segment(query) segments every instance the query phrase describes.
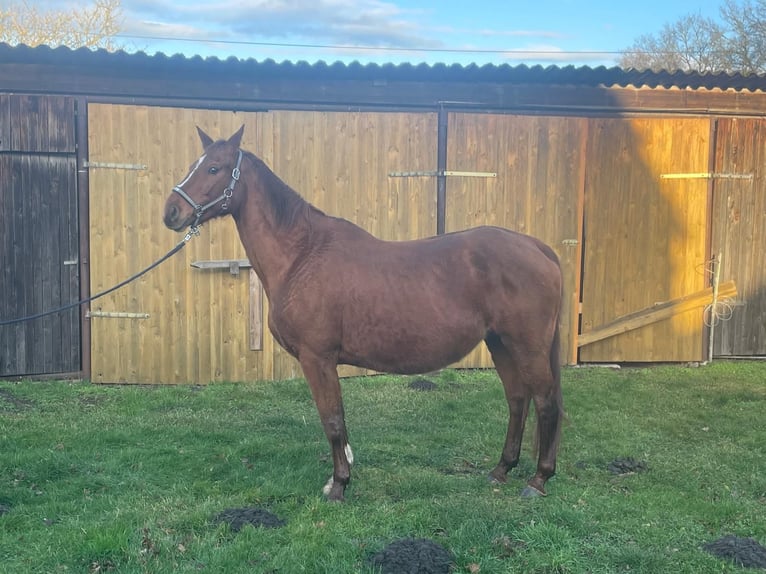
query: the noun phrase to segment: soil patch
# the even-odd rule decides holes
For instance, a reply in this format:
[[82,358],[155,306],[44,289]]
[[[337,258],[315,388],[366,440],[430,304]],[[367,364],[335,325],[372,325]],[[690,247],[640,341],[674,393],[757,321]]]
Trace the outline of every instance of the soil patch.
[[751,538],[746,538],[729,535],[717,540],[706,544],[703,547],[706,551],[715,556],[720,558],[729,560],[742,567],[766,569],[766,548],[755,540]]
[[267,510],[256,507],[246,507],[242,508],[234,508],[225,510],[216,515],[212,520],[216,524],[227,523],[233,532],[239,532],[245,525],[249,524],[255,527],[272,528],[278,528],[284,526],[286,522]]
[[623,458],[618,458],[614,460],[607,465],[607,469],[613,474],[618,475],[623,475],[642,472],[648,470],[648,464],[644,461],[636,460],[631,457],[627,457]]
[[4,504],[0,504],[0,516],[1,516],[10,512],[10,507]]
[[406,538],[395,541],[369,559],[370,564],[384,574],[449,574],[452,560],[451,553],[437,543],[427,539],[418,539]]
[[411,381],[408,386],[411,389],[419,391],[434,391],[437,387],[436,383],[424,378],[418,378],[418,379]]
[[5,389],[0,389],[0,400],[10,405],[13,410],[23,410],[34,407],[34,403],[30,400],[18,397],[9,390]]

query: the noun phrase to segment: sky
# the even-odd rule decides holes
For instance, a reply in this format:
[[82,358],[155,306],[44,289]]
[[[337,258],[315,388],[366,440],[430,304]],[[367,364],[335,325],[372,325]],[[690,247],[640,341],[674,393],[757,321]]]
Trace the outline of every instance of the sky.
[[[501,64],[615,66],[620,51],[630,46],[640,35],[659,32],[663,26],[693,12],[717,19],[722,0],[644,0],[638,3],[619,0],[487,0],[151,0],[122,0],[123,30],[118,42],[128,51],[194,56],[285,61],[388,63]],[[67,1],[49,0],[57,5]]]

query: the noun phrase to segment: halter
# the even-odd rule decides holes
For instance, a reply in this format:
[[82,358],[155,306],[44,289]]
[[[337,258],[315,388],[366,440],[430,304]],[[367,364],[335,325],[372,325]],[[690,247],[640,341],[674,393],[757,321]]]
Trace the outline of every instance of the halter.
[[185,180],[173,188],[172,191],[179,194],[194,210],[196,217],[195,221],[191,226],[192,232],[196,231],[201,218],[206,211],[217,204],[222,202],[221,210],[226,212],[229,200],[232,196],[234,188],[240,177],[240,167],[243,155],[241,148],[238,152],[237,162],[231,174],[231,180],[221,195],[203,206],[197,203],[181,188],[191,177],[200,165],[205,156],[204,155]]

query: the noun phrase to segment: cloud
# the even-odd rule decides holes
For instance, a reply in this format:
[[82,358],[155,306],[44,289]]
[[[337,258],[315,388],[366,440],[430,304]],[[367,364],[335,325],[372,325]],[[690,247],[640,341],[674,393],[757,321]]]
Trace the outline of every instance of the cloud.
[[215,38],[225,41],[249,41],[299,40],[305,43],[340,45],[391,46],[406,48],[436,48],[442,46],[442,41],[427,37],[417,19],[417,12],[403,9],[392,3],[378,0],[226,0],[215,3],[180,2],[169,0],[123,0],[123,10],[126,17],[124,34],[129,35],[147,35],[160,31],[177,37],[209,39]]
[[547,63],[564,64],[572,62],[584,63],[613,64],[614,56],[602,51],[568,51],[554,45],[540,44],[530,44],[523,47],[511,49],[503,52],[502,57],[510,63],[522,62],[533,63]]

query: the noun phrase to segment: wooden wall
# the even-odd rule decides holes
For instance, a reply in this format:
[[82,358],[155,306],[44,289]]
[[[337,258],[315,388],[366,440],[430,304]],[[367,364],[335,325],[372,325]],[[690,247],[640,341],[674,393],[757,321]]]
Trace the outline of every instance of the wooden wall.
[[[201,152],[195,124],[214,136],[227,137],[244,124],[243,147],[261,156],[284,180],[320,209],[350,219],[384,238],[403,239],[431,235],[435,229],[435,199],[427,180],[390,178],[389,171],[431,169],[435,158],[436,114],[301,112],[290,111],[239,113],[139,106],[89,105],[89,161],[138,167],[146,165],[146,169],[92,168],[90,172],[91,289],[95,292],[113,284],[166,253],[181,238],[162,225],[162,207],[173,185],[182,179]],[[190,267],[192,261],[240,259],[245,256],[231,219],[209,222],[181,253],[134,284],[94,303],[94,310],[119,316],[92,317],[92,378],[93,382],[170,383],[280,379],[299,376],[298,364],[275,344],[268,332],[264,333],[262,351],[249,351],[249,273],[233,276],[226,270],[201,270]]]
[[[578,348],[577,336],[625,315],[702,289],[709,283],[703,265],[708,258],[708,222],[712,219],[713,245],[731,253],[722,280],[735,279],[749,306],[720,332],[718,354],[763,354],[766,279],[761,272],[762,183],[758,172],[760,143],[766,136],[760,120],[721,119],[716,151],[711,140],[711,119],[700,117],[587,118],[450,112],[448,116],[447,171],[495,172],[498,177],[448,177],[445,224],[447,232],[483,224],[499,225],[539,237],[554,247],[562,261],[565,288],[562,318],[562,359],[567,362],[691,361],[705,359],[702,311],[691,312]],[[181,238],[162,225],[162,209],[167,196],[201,152],[195,124],[214,136],[226,137],[245,124],[243,146],[261,156],[286,182],[323,211],[349,219],[384,239],[408,239],[433,235],[436,229],[435,180],[431,176],[391,177],[390,172],[431,171],[436,169],[437,113],[280,111],[242,113],[157,107],[90,104],[88,112],[90,161],[110,165],[90,169],[91,290],[97,293],[161,256]],[[92,319],[92,379],[97,382],[170,383],[278,379],[301,376],[297,363],[277,346],[266,329],[267,301],[262,311],[264,330],[260,351],[249,350],[251,280],[247,271],[233,277],[227,269],[193,269],[191,262],[245,259],[232,221],[220,220],[208,224],[181,254],[137,282],[94,304]],[[712,203],[710,179],[695,176],[711,170],[711,152],[715,154],[715,171],[755,172],[752,184],[716,179]],[[482,345],[458,366],[489,367],[492,363]],[[343,368],[343,376],[362,372]]]

